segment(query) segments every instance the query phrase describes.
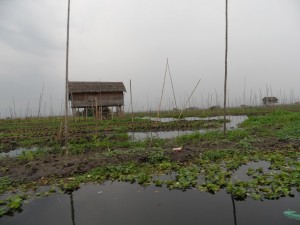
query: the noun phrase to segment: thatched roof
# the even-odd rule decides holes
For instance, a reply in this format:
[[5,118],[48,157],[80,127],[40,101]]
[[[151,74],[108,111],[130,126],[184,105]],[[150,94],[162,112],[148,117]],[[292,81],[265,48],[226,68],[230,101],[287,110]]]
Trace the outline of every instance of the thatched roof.
[[124,86],[123,82],[75,82],[73,81],[68,83],[68,90],[69,94],[72,93],[91,93],[110,92],[126,92],[125,86]]

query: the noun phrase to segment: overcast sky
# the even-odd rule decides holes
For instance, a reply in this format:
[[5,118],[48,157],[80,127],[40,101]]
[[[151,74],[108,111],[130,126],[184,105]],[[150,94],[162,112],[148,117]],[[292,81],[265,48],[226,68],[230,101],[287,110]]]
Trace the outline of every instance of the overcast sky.
[[[126,87],[125,103],[127,110],[129,105],[129,80],[132,80],[133,101],[136,109],[153,110],[157,109],[161,93],[167,58],[168,58],[175,91],[177,103],[183,106],[199,79],[201,80],[189,106],[207,107],[209,105],[221,104],[223,96],[225,41],[225,0],[75,0],[71,0],[70,47],[69,81],[123,81]],[[29,102],[29,109],[35,115],[44,83],[43,107],[42,111],[49,115],[51,106],[56,113],[60,113],[62,101],[64,100],[67,0],[0,0],[0,117],[9,116],[9,107],[13,108],[14,103],[17,114],[24,114]],[[228,77],[229,99],[230,104],[244,104],[244,86],[246,95],[245,103],[250,104],[250,99],[259,99],[261,95],[271,95],[287,100],[299,101],[300,89],[300,0],[229,0],[229,32]],[[173,108],[174,104],[170,80],[167,76],[163,102],[164,106]]]

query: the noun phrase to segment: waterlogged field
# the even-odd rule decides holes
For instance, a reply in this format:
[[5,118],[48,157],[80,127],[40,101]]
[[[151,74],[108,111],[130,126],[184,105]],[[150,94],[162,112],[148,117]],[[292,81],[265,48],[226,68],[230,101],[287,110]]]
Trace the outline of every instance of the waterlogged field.
[[[0,120],[0,135],[1,151],[6,153],[18,149],[13,155],[3,155],[0,159],[1,168],[0,173],[0,224],[96,224],[101,219],[106,224],[118,224],[122,221],[132,224],[193,224],[197,223],[214,224],[299,224],[300,214],[300,110],[294,106],[290,107],[255,108],[231,109],[231,115],[247,115],[248,119],[243,122],[236,128],[228,130],[225,137],[222,131],[223,119],[178,120],[176,113],[165,112],[164,117],[175,118],[175,121],[165,122],[142,118],[155,116],[143,113],[134,116],[133,123],[131,118],[97,121],[91,118],[86,119],[80,118],[70,119],[70,130],[68,154],[63,146],[63,131],[60,118],[9,120]],[[192,133],[164,139],[151,136],[143,140],[133,141],[127,133],[137,131],[141,132],[158,131],[177,131],[186,129]],[[190,117],[200,118],[216,116],[222,112],[214,111],[192,111],[184,113],[183,118]],[[43,208],[58,215],[55,222],[43,221],[51,217]],[[136,214],[132,214],[131,208],[136,210]],[[212,216],[216,214],[223,216]]]

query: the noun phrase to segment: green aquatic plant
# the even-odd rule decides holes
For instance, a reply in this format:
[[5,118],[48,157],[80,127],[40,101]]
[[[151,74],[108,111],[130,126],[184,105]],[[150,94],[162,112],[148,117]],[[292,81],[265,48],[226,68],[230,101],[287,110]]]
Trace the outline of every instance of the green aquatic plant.
[[246,199],[246,198],[249,194],[248,187],[249,189],[249,182],[239,180],[234,182],[228,183],[227,188],[227,192],[231,194],[234,198],[238,200],[242,200]]
[[171,171],[171,170],[176,168],[177,164],[173,163],[172,163],[169,161],[163,161],[159,163],[158,163],[156,167],[157,170],[160,171]]
[[13,185],[13,181],[8,177],[3,176],[5,177],[0,177],[0,194],[4,193],[6,191]]
[[208,192],[214,194],[218,192],[219,190],[220,192],[221,187],[217,184],[207,182],[203,184],[199,186],[198,185],[198,189],[203,192]]
[[124,151],[120,150],[112,150],[108,149],[108,150],[102,153],[102,155],[106,156],[107,157],[113,157],[119,155],[124,154]]
[[294,121],[290,122],[283,127],[285,128],[283,128],[277,132],[277,135],[280,140],[287,141],[299,141],[300,139],[300,118],[298,121]]
[[155,186],[160,187],[162,187],[165,182],[162,180],[155,180]]
[[21,209],[23,202],[28,196],[24,195],[14,195],[2,200],[0,200],[0,217],[5,216],[3,215],[11,214],[16,211],[21,211]]
[[83,146],[85,146],[85,144],[70,144],[69,149],[70,152],[75,155],[83,154],[85,151]]
[[252,145],[255,141],[255,139],[250,137],[244,137],[243,139],[238,142],[238,145],[239,149],[244,150],[251,150],[253,148]]
[[63,192],[67,193],[74,192],[72,191],[76,190],[80,188],[80,179],[72,178],[68,178],[70,179],[65,179],[60,181],[59,186],[59,187]]
[[164,182],[166,183],[168,188],[173,189],[180,189],[185,190],[196,186],[199,174],[199,170],[197,166],[191,165],[190,166],[184,167],[179,167],[177,171],[176,172],[176,179],[174,180],[168,180]]
[[218,151],[208,151],[204,152],[202,157],[200,157],[204,160],[208,160],[211,161],[216,162],[223,159],[228,155],[228,151],[224,150],[220,150]]
[[167,158],[164,153],[164,150],[161,148],[156,148],[158,147],[150,149],[149,149],[147,153],[147,157],[149,162],[152,164],[156,164],[161,162],[167,159]]
[[138,184],[145,185],[147,185],[151,183],[151,176],[148,174],[144,172],[141,172],[141,173],[137,175],[137,180]]
[[202,191],[206,191],[211,193],[215,193],[221,189],[227,186],[228,181],[231,175],[231,172],[226,171],[223,167],[222,163],[217,162],[213,163],[206,162],[206,163],[201,165],[201,174],[202,174],[204,178],[204,182],[197,188]]
[[233,130],[229,130],[226,135],[226,140],[231,141],[231,142],[234,141],[238,141],[243,139],[251,137],[250,136],[250,135],[248,131],[244,129],[237,129]]

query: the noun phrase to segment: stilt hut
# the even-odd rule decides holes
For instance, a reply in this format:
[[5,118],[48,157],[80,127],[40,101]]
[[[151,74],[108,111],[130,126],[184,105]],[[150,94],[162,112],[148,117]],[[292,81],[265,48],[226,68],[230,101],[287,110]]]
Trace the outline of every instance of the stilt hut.
[[124,93],[126,90],[123,82],[77,82],[73,81],[68,83],[68,89],[69,99],[71,102],[71,106],[73,114],[82,109],[84,113],[82,113],[87,115],[88,110],[92,111],[95,116],[100,115],[107,116],[110,112],[114,112],[114,107],[116,107],[116,115],[122,115],[124,111]]
[[278,103],[278,101],[279,99],[275,97],[264,97],[262,100],[264,105],[273,105],[277,103]]

